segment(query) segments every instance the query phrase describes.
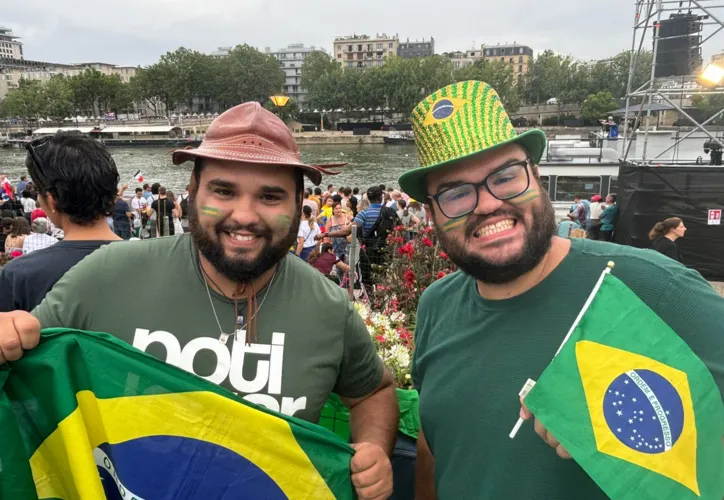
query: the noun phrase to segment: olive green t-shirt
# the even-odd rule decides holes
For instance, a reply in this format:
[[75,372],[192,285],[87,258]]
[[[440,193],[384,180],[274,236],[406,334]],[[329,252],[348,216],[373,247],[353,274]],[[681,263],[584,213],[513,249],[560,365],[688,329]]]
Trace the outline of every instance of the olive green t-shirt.
[[419,305],[413,375],[416,386],[420,391],[420,412],[423,431],[435,458],[435,480],[439,500],[539,500],[602,500],[608,498],[574,461],[561,459],[534,431],[531,422],[526,423],[514,440],[508,436],[517,421],[520,407],[518,393],[528,378],[537,379],[550,362],[592,290],[608,261],[615,261],[613,275],[620,279],[681,336],[710,369],[721,391],[724,383],[724,301],[699,274],[656,252],[601,242],[573,239],[571,251],[564,260],[544,281],[524,294],[507,300],[493,301],[479,297],[474,279],[462,273],[455,273],[437,282],[424,293]]
[[[44,328],[64,327],[109,333],[160,359],[221,385],[266,408],[317,423],[324,404],[331,392],[350,398],[364,397],[381,384],[383,367],[365,325],[343,291],[306,263],[294,256],[284,257],[272,282],[257,293],[258,311],[256,325],[258,340],[252,336],[250,346],[245,343],[246,332],[241,330],[237,341],[232,334],[223,345],[220,333],[199,268],[191,236],[186,235],[144,241],[120,242],[94,252],[66,274],[33,312]],[[211,296],[224,333],[234,333],[237,321],[233,302],[211,290]],[[237,312],[246,317],[247,301],[239,301]]]

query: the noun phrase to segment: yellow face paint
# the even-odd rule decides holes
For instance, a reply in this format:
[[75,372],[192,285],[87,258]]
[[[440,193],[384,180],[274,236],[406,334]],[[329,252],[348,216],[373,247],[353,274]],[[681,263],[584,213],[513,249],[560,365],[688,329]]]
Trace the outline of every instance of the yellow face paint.
[[540,197],[539,191],[535,189],[530,189],[519,196],[515,198],[508,200],[507,201],[516,206],[521,206],[529,203]]
[[442,225],[443,232],[449,232],[459,228],[464,227],[470,216],[467,215],[462,217],[450,220]]
[[221,210],[215,207],[206,206],[202,206],[200,209],[200,215],[203,215],[209,217],[216,218],[220,218],[224,215],[223,214]]

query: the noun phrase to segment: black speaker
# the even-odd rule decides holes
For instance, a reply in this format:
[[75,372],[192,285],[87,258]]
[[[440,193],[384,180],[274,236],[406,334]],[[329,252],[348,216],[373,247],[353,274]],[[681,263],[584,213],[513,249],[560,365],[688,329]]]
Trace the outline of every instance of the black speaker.
[[702,26],[699,16],[691,14],[672,14],[669,20],[661,21],[661,26],[659,30],[659,37],[655,73],[655,77],[683,76],[692,74],[702,65],[701,48],[700,50],[701,38],[700,34]]

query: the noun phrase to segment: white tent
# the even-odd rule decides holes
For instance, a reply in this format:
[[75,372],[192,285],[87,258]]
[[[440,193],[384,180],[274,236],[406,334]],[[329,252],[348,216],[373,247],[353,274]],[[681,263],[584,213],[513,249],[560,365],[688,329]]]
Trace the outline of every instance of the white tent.
[[171,115],[171,118],[176,119],[174,118],[178,118],[178,117],[175,113]]

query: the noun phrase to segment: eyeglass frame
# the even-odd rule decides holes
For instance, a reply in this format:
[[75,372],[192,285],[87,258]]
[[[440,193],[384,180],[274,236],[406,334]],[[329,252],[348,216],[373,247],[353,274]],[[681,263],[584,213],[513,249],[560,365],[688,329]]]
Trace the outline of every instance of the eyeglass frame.
[[36,150],[37,147],[45,146],[52,138],[52,136],[47,136],[42,138],[36,139],[26,144],[26,148],[39,172],[45,177],[47,177],[47,175],[40,159]]
[[[454,219],[466,216],[474,211],[480,201],[480,188],[485,187],[486,191],[497,200],[504,201],[510,200],[520,196],[528,190],[531,182],[529,168],[532,164],[532,159],[528,156],[526,159],[513,162],[504,165],[497,168],[488,174],[482,181],[477,183],[465,182],[445,189],[433,195],[428,195],[427,200],[434,200],[441,213],[450,219]],[[501,171],[514,166],[523,166],[527,178],[526,187],[520,192],[512,196],[501,198],[493,193],[488,184],[488,179],[495,174]],[[449,217],[442,208],[439,201],[440,196],[451,190],[459,188],[465,185],[473,185],[477,199],[473,207],[470,211],[457,215],[454,217]]]

